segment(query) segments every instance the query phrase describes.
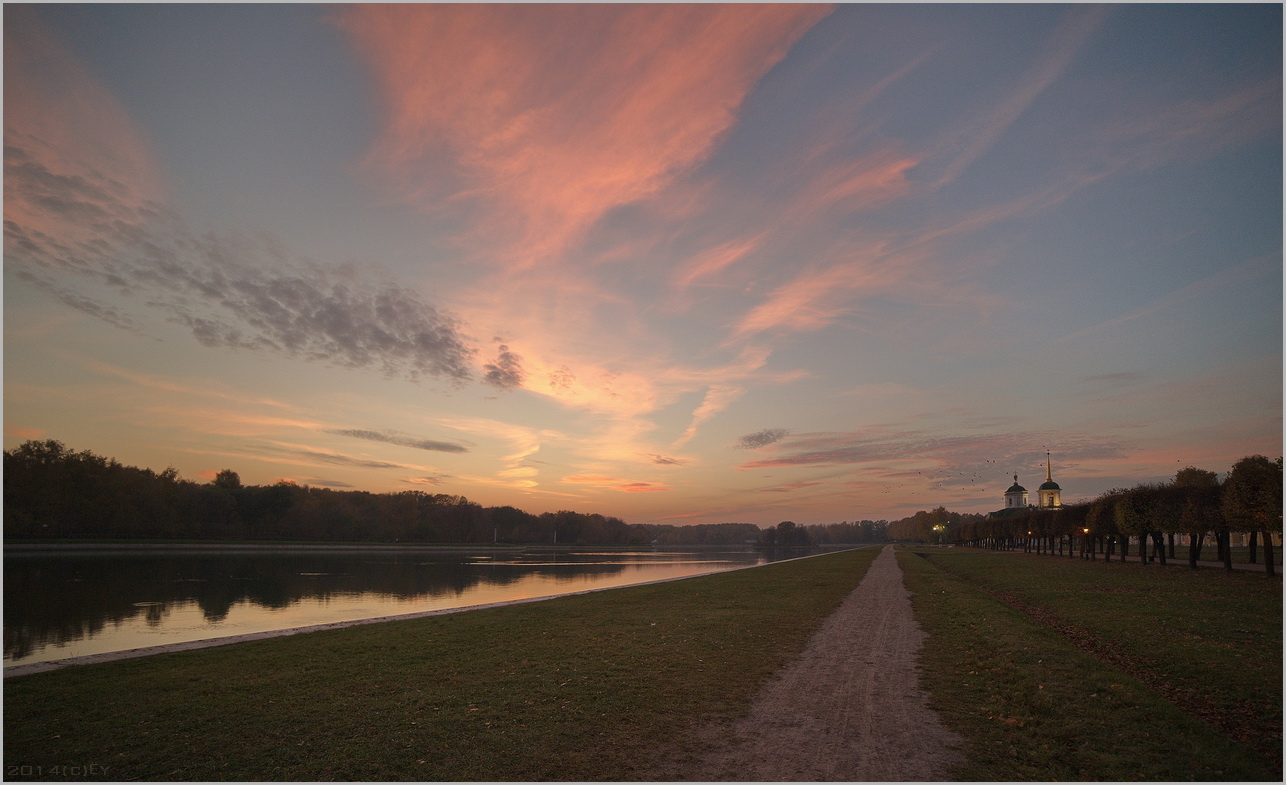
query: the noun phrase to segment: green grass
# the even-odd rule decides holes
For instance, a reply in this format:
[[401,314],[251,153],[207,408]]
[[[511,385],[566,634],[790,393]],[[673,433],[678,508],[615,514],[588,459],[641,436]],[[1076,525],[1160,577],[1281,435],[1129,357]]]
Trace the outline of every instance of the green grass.
[[[284,780],[647,780],[675,769],[667,763],[701,751],[695,729],[740,714],[768,677],[801,650],[810,634],[858,583],[878,549],[871,548],[670,583],[635,587],[517,606],[339,630],[12,678],[5,681],[5,759],[7,779]],[[1255,573],[1180,570],[956,549],[925,549],[898,553],[919,621],[929,634],[920,664],[933,704],[950,727],[965,737],[966,762],[954,774],[962,780],[1281,780],[1281,585]]]
[[921,660],[924,682],[946,724],[966,738],[967,761],[956,774],[964,780],[1281,780],[1281,585],[1254,574],[1178,570],[1007,553],[925,549],[898,553],[918,618],[929,636]]
[[767,677],[801,651],[811,633],[859,582],[878,550],[869,548],[658,585],[633,587],[524,605],[352,628],[11,678],[5,682],[5,764],[9,779],[86,779],[82,771],[92,765],[90,780],[577,780],[648,779],[659,748],[679,757],[696,749],[693,730],[708,721],[742,712]]

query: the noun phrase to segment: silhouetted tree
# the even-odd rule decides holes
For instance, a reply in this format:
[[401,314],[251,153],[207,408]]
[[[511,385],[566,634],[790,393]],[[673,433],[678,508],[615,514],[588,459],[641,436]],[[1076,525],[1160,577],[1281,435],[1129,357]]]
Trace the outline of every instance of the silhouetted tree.
[[1230,522],[1247,531],[1259,530],[1264,533],[1266,573],[1271,577],[1275,574],[1274,556],[1272,550],[1272,533],[1282,531],[1282,504],[1283,466],[1281,456],[1275,462],[1262,455],[1254,455],[1243,458],[1236,463],[1224,485],[1223,496],[1223,511]]
[[1187,534],[1189,541],[1188,559],[1190,568],[1196,569],[1206,533],[1213,529],[1224,528],[1220,495],[1221,487],[1216,473],[1189,466],[1177,472],[1172,484],[1180,496],[1180,510],[1178,516],[1177,529]]

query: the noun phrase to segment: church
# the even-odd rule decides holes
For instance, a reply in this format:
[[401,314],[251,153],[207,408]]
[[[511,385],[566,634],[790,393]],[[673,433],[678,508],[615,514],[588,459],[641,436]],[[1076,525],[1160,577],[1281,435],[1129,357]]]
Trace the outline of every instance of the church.
[[[1047,451],[1047,474],[1046,481],[1037,488],[1038,500],[1038,507],[1044,509],[1056,509],[1061,507],[1061,488],[1052,478],[1052,473],[1049,454]],[[991,514],[995,516],[1008,514],[1015,510],[1023,510],[1033,507],[1029,503],[1028,490],[1018,483],[1018,476],[1014,474],[1014,484],[1007,489],[1004,494],[1005,508]]]

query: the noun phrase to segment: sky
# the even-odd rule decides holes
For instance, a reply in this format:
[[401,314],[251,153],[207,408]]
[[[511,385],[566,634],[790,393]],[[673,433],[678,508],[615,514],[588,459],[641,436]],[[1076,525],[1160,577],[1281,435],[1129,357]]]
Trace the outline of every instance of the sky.
[[1224,473],[1245,454],[1282,454],[1282,6],[1262,5],[438,5],[4,5],[4,448],[41,438],[203,482],[230,468],[246,483],[457,494],[484,505],[600,513],[635,523],[816,523],[903,518],[920,510],[996,511],[1015,475],[1033,494],[1049,466],[1067,504],[1142,482],[1165,481],[1186,465]]

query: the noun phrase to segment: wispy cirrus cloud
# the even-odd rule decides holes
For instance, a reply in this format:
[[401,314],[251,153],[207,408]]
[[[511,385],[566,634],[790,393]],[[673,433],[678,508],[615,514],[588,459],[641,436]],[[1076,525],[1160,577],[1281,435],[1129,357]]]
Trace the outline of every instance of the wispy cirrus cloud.
[[782,485],[756,489],[760,493],[777,493],[784,494],[791,493],[813,487],[823,486],[827,483],[820,481],[796,481]]
[[297,484],[301,482],[306,485],[342,489],[348,489],[356,487],[352,483],[331,479],[313,477],[311,478],[302,478],[298,481],[287,478],[281,478],[286,481]]
[[[743,104],[761,78],[783,59],[796,40],[832,9],[816,5],[602,6],[375,5],[346,7],[334,17],[369,68],[383,98],[383,127],[365,162],[367,170],[402,198],[436,216],[449,214],[461,228],[462,251],[487,274],[453,294],[452,305],[470,324],[507,336],[496,358],[482,366],[483,381],[500,389],[519,388],[616,419],[612,433],[642,433],[651,427],[640,420],[694,388],[711,390],[704,408],[694,414],[693,429],[715,412],[726,395],[704,383],[676,380],[665,373],[677,365],[656,337],[637,292],[620,287],[583,249],[588,232],[616,210],[643,202],[662,202],[677,181],[710,158],[735,126]],[[753,242],[740,242],[678,274],[680,287],[710,276],[753,250]],[[637,455],[645,445],[630,443],[619,448]]]
[[672,489],[659,483],[640,481],[634,481],[602,475],[571,475],[562,478],[562,483],[603,487],[625,493],[644,493],[669,491]]
[[925,431],[899,429],[883,426],[871,426],[844,433],[824,433],[802,434],[781,442],[775,454],[743,463],[739,469],[756,469],[795,466],[867,465],[889,467],[913,465],[918,476],[930,471],[929,479],[942,479],[931,473],[937,471],[964,475],[986,471],[993,475],[1043,464],[1045,450],[1053,445],[1063,461],[1106,460],[1126,454],[1125,445],[1118,439],[1108,436],[1097,438],[1078,434],[1022,433],[991,431],[981,434],[941,436]]
[[291,442],[273,441],[244,441],[234,448],[231,454],[247,455],[264,462],[313,467],[332,466],[362,469],[416,469],[412,466],[315,448]]
[[[916,301],[959,302],[981,312],[993,311],[1002,304],[996,296],[966,284],[971,268],[952,245],[997,225],[1050,209],[1075,192],[1124,169],[1152,167],[1177,158],[1201,157],[1220,147],[1262,137],[1280,128],[1281,100],[1280,78],[1225,95],[1148,106],[1123,114],[1082,137],[1067,140],[1082,152],[1072,165],[1050,171],[1047,178],[1006,199],[957,214],[943,209],[928,223],[870,233],[839,244],[803,263],[796,278],[778,286],[733,324],[732,341],[771,331],[812,332],[859,312],[863,300],[886,295]],[[1097,7],[1072,11],[1054,33],[1043,57],[999,100],[929,147],[888,158],[888,169],[837,157],[836,141],[846,136],[838,126],[818,138],[810,153],[789,170],[808,174],[787,202],[786,213],[807,217],[843,205],[846,192],[861,197],[852,206],[858,210],[909,197],[927,198],[931,192],[956,179],[986,153],[1044,91],[1064,73],[1110,12]],[[840,162],[834,170],[813,171],[808,163]],[[922,57],[884,81],[893,80],[926,59]],[[887,174],[884,184],[867,174]],[[971,267],[979,270],[985,261],[981,256]],[[757,228],[755,238],[763,243],[764,232]],[[850,180],[844,173],[845,166],[855,174]]]
[[735,401],[743,395],[745,391],[742,387],[726,384],[715,384],[708,389],[702,402],[693,413],[690,424],[679,438],[672,443],[671,448],[678,448],[695,437],[700,426],[713,417],[726,409]]
[[956,245],[990,228],[1054,207],[1087,182],[1083,179],[1073,178],[1042,186],[1008,199],[961,212],[945,210],[922,222],[905,227],[889,227],[839,238],[829,247],[820,250],[791,279],[772,289],[732,324],[728,343],[735,343],[766,333],[796,333],[817,331],[860,312],[862,304],[879,297],[914,303],[956,304],[984,314],[1005,305],[1001,297],[970,284],[971,276],[988,264],[988,257],[952,251]]
[[419,485],[438,486],[443,484],[447,478],[440,476],[420,476],[416,477],[407,478],[404,482],[415,485]]
[[1251,84],[1233,92],[1208,95],[1189,95],[1182,100],[1147,98],[1103,123],[1096,132],[1078,141],[1086,151],[1081,157],[1086,161],[1076,175],[1089,182],[1122,170],[1153,168],[1177,161],[1201,160],[1220,150],[1248,142],[1281,137],[1282,79],[1278,76]]
[[683,290],[700,282],[707,282],[725,269],[742,260],[761,247],[766,237],[765,233],[760,233],[750,237],[733,239],[703,250],[683,263],[676,271],[672,279],[672,287]]
[[[811,141],[790,152],[790,165],[781,166],[768,192],[774,195],[772,217],[753,229],[755,246],[787,245],[797,254],[810,230],[827,231],[835,238],[829,247],[803,252],[794,278],[777,285],[731,324],[730,343],[765,333],[812,332],[859,313],[864,302],[881,297],[913,301],[955,302],[986,311],[999,304],[996,297],[961,283],[972,272],[948,244],[1002,221],[1049,207],[1093,179],[1086,173],[1069,173],[1022,195],[956,215],[950,208],[928,212],[934,217],[922,225],[887,225],[848,234],[831,232],[837,217],[874,215],[886,207],[915,199],[928,199],[945,184],[957,179],[987,152],[1041,94],[1062,75],[1106,16],[1105,9],[1073,10],[1055,32],[1045,53],[1000,99],[960,122],[960,129],[918,144],[883,137],[869,111],[837,114],[816,127]],[[864,110],[910,73],[931,60],[933,52],[922,53],[883,78],[855,100]],[[719,261],[722,249],[738,249],[741,245],[735,237],[709,251]],[[704,258],[688,266],[692,273],[704,269]],[[676,280],[689,284],[699,279],[690,274]],[[715,273],[730,266],[726,264],[709,267]]]
[[1055,339],[1050,344],[1060,346],[1082,340],[1090,335],[1119,328],[1123,324],[1150,316],[1158,312],[1174,308],[1186,302],[1217,296],[1220,290],[1259,279],[1281,274],[1281,257],[1262,256],[1249,259],[1168,293],[1137,310]]
[[[73,356],[64,356],[69,360],[76,362],[97,373],[129,382],[140,387],[178,394],[188,398],[213,398],[244,406],[266,406],[275,409],[293,409],[293,404],[280,400],[242,393],[229,388],[225,383],[212,379],[197,379],[177,380],[159,375],[140,372],[95,360],[87,360]],[[309,422],[300,427],[312,427],[314,423]]]
[[[149,215],[166,191],[149,143],[117,100],[92,77],[86,67],[52,36],[33,8],[18,5],[4,9],[4,122],[6,175],[5,221],[17,223],[42,240],[76,247],[95,240],[103,230],[118,222],[124,232]],[[14,199],[9,187],[15,174],[31,198]]]
[[[359,5],[344,7],[335,17],[373,73],[381,92],[387,121],[369,160],[408,198],[435,209],[446,197],[486,201],[488,234],[505,228],[506,264],[526,266],[561,253],[609,210],[656,194],[681,171],[702,160],[736,120],[737,109],[758,79],[785,56],[792,43],[831,9],[820,5],[644,5],[494,6],[484,5]],[[449,190],[432,190],[445,181]]]
[[377,431],[366,429],[325,429],[325,433],[370,441],[379,442],[421,450],[452,453],[464,453],[469,451],[465,446],[455,443],[432,440],[405,434],[386,431]]
[[878,250],[864,254],[855,251],[854,258],[802,273],[793,280],[777,288],[744,315],[734,327],[732,339],[739,340],[770,331],[803,332],[819,330],[855,308],[856,294],[874,294],[909,275],[909,270],[888,264],[880,264]]
[[326,464],[348,467],[379,469],[394,469],[405,468],[403,465],[379,460],[362,458],[343,454],[307,448],[297,448],[291,451],[301,458]]
[[[741,105],[762,76],[779,61],[806,30],[830,12],[829,6],[425,6],[353,6],[336,16],[379,83],[385,110],[384,128],[366,163],[404,197],[432,211],[455,210],[483,234],[469,236],[470,246],[496,271],[456,298],[471,325],[505,325],[505,348],[484,369],[484,380],[502,389],[516,387],[624,419],[643,417],[691,388],[661,378],[662,369],[674,363],[659,350],[653,358],[638,350],[652,338],[634,293],[619,291],[571,256],[590,228],[617,208],[660,196],[682,175],[709,158],[736,122]],[[680,287],[710,276],[755,249],[753,240],[707,255],[677,279]],[[714,385],[680,444],[733,397],[727,386]],[[624,352],[632,358],[627,367],[616,361]]]
[[987,152],[1039,95],[1064,73],[1074,57],[1111,12],[1108,6],[1095,5],[1075,9],[1059,27],[1046,45],[1044,56],[1033,69],[1022,76],[1013,90],[998,104],[957,129],[945,139],[935,158],[946,158],[932,185],[937,188],[953,181]]

